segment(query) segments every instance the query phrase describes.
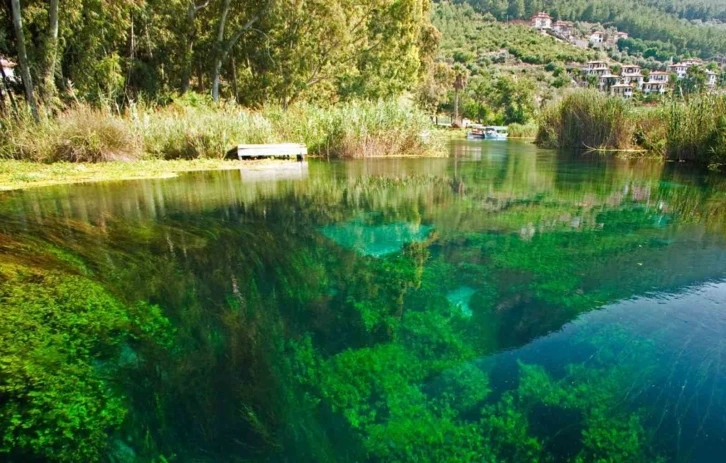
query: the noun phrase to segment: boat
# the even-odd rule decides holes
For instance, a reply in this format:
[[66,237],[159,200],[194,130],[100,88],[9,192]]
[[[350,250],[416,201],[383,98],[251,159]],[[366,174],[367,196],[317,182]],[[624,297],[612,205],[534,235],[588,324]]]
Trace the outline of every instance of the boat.
[[508,137],[508,128],[505,126],[489,126],[473,125],[467,135],[467,139],[476,139],[499,140],[506,140]]

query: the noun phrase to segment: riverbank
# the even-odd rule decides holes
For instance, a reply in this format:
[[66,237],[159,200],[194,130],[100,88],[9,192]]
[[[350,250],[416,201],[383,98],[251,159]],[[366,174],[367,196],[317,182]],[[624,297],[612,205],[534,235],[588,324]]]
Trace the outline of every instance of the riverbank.
[[29,117],[0,119],[0,158],[50,163],[57,162],[87,162],[194,159],[222,159],[228,150],[241,143],[273,143],[290,142],[306,144],[310,154],[334,158],[349,158],[379,156],[425,156],[445,154],[444,142],[433,129],[430,118],[409,101],[393,100],[375,102],[361,101],[341,103],[329,107],[301,104],[288,108],[268,107],[257,110],[246,109],[234,104],[217,105],[201,95],[187,94],[161,108],[134,103],[122,112],[82,105],[76,105],[55,116],[45,116],[37,123]]
[[541,116],[536,142],[540,147],[571,149],[584,149],[631,156],[657,157],[667,161],[689,162],[708,166],[718,170],[726,164],[726,96],[704,95],[694,96],[684,101],[674,100],[664,102],[658,106],[638,106],[621,98],[609,96],[595,90],[581,90],[572,93],[547,107]]
[[0,191],[16,190],[64,184],[69,184],[104,181],[114,181],[157,178],[170,178],[184,172],[211,170],[231,170],[243,167],[262,170],[280,163],[295,161],[257,160],[241,162],[234,160],[208,159],[197,159],[195,160],[150,160],[130,162],[82,163],[63,162],[48,164],[26,161],[0,160]]

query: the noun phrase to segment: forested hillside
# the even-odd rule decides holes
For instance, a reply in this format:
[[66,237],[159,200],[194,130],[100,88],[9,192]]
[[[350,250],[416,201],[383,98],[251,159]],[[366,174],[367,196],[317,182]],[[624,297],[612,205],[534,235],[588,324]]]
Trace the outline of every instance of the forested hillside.
[[478,13],[470,5],[442,2],[433,6],[432,22],[441,34],[438,65],[445,63],[458,78],[459,88],[447,87],[448,95],[442,98],[438,109],[450,113],[456,113],[455,100],[459,100],[459,113],[470,119],[495,124],[526,124],[531,122],[539,106],[554,97],[558,89],[571,86],[572,78],[566,69],[574,64],[598,57],[598,51],[579,48],[551,36],[541,34],[528,26],[498,22],[492,16]]
[[[500,20],[528,18],[537,11],[543,10],[548,12],[558,19],[577,21],[584,21],[611,24],[637,38],[646,40],[659,41],[674,47],[677,53],[684,55],[688,54],[705,58],[726,53],[726,28],[717,24],[703,24],[701,20],[712,20],[723,19],[726,15],[726,3],[715,0],[460,0],[472,5],[478,12],[490,14]],[[681,18],[699,20],[698,22],[688,22]]]

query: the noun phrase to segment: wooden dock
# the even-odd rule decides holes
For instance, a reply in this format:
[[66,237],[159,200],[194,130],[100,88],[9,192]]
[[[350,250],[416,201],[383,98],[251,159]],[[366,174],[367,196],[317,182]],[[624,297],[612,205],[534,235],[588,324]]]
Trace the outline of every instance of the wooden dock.
[[292,143],[283,143],[281,144],[242,144],[238,146],[236,151],[238,159],[242,160],[249,159],[276,158],[296,159],[302,162],[307,154],[307,149],[305,145]]

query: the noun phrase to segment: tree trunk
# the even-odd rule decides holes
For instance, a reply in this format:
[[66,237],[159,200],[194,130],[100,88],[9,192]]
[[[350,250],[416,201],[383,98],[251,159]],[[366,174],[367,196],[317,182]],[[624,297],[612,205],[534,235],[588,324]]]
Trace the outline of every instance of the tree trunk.
[[239,104],[239,96],[237,80],[236,63],[233,55],[231,59],[232,75],[232,86],[234,95],[235,103]]
[[50,0],[49,15],[49,27],[47,40],[45,50],[43,74],[41,80],[41,94],[46,103],[50,101],[57,93],[57,88],[55,84],[55,72],[57,61],[58,51],[59,17],[59,0]]
[[27,104],[30,106],[32,114],[35,120],[39,122],[38,110],[34,96],[32,80],[30,72],[23,28],[22,25],[21,12],[19,0],[11,0],[12,13],[17,45],[19,65],[21,69],[21,73],[26,95]]
[[231,3],[231,0],[225,0],[217,32],[217,41],[216,45],[217,47],[216,56],[213,73],[213,78],[212,97],[215,102],[219,102],[219,95],[220,75],[223,59],[224,37],[224,33]]
[[459,121],[459,91],[455,89],[454,113],[454,124],[458,126],[460,126],[461,125]]
[[218,29],[217,40],[217,54],[214,67],[212,95],[215,102],[219,102],[219,96],[220,76],[223,63],[227,56],[245,31],[251,28],[255,22],[260,18],[256,16],[251,19],[243,26],[225,43],[224,37],[224,33],[226,22],[230,7],[231,0],[225,0],[223,10]]

